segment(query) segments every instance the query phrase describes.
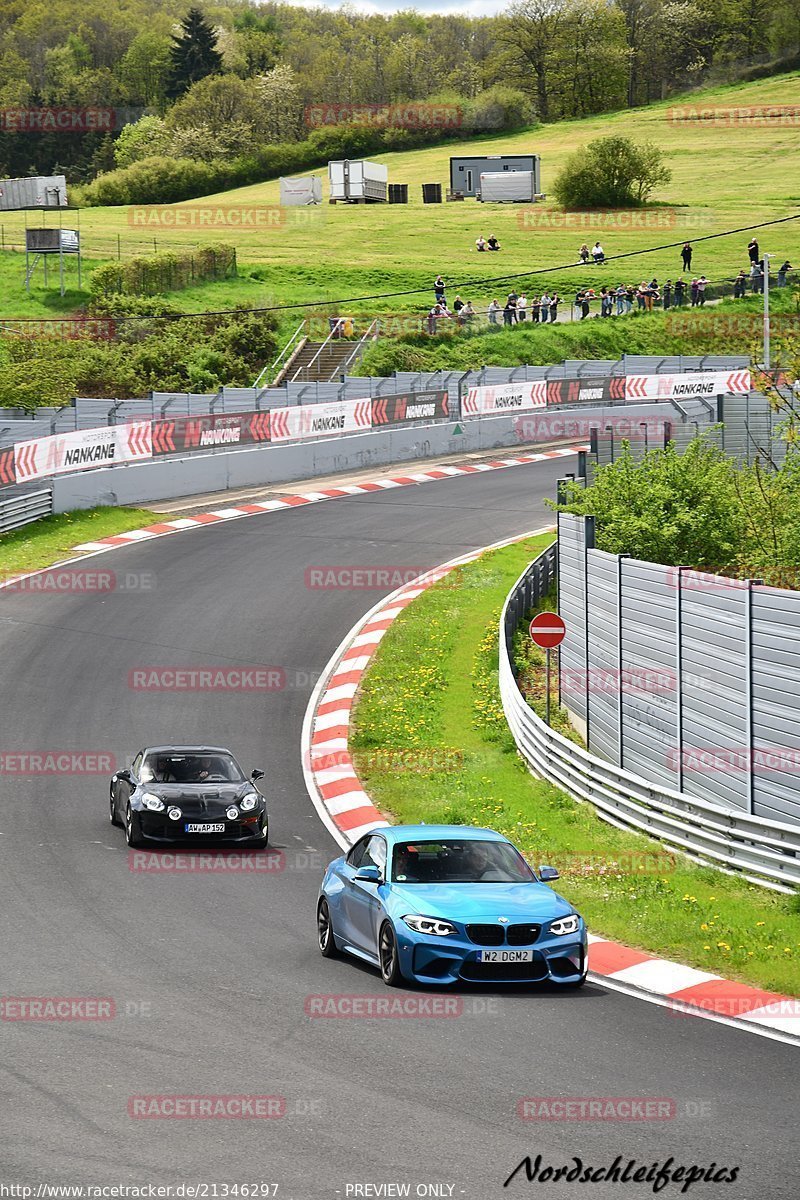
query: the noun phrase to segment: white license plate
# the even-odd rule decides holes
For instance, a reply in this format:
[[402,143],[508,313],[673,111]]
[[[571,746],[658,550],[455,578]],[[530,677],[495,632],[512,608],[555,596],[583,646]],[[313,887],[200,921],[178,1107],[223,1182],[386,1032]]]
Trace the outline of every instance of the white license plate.
[[485,963],[504,963],[527,962],[533,961],[534,952],[531,950],[483,950],[478,953],[478,961]]
[[224,833],[226,827],[224,823],[188,823],[184,826],[186,834],[197,833],[203,834],[216,833]]

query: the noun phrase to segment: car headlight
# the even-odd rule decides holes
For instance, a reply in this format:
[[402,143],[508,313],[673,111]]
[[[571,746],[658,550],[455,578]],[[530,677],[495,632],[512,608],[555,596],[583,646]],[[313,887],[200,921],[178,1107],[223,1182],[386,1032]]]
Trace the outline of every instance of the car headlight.
[[245,796],[240,802],[240,809],[243,811],[249,811],[256,807],[260,797],[257,793],[252,793]]
[[233,820],[237,819],[240,814],[238,808],[234,806],[229,806],[226,811],[226,815],[229,820]]
[[165,810],[165,805],[161,798],[151,793],[144,793],[142,796],[142,802],[147,809],[157,812],[161,812]]
[[174,806],[169,809],[168,814],[169,818],[174,821],[181,820],[182,812],[180,808]]
[[435,918],[411,914],[403,917],[404,922],[414,931],[425,935],[444,936],[455,934],[457,930],[451,923]]
[[554,935],[564,935],[573,934],[577,932],[579,928],[580,920],[578,914],[573,914],[551,922],[549,932]]

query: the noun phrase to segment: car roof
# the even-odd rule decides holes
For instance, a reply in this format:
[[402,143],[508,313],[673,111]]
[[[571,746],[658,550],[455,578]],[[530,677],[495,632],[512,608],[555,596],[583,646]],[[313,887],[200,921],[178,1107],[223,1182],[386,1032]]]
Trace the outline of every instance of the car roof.
[[145,748],[143,754],[169,754],[173,753],[188,754],[206,754],[219,753],[228,755],[234,757],[231,751],[225,747],[211,746],[163,745],[159,746],[150,746]]
[[493,830],[471,826],[455,825],[417,824],[419,825],[399,825],[375,828],[374,832],[386,837],[388,842],[392,845],[398,842],[440,841],[456,838],[463,840],[487,840],[507,842],[508,838]]

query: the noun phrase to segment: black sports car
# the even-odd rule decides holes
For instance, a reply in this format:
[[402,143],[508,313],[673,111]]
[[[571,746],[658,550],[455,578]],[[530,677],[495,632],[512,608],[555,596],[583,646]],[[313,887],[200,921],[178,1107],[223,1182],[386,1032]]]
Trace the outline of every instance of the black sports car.
[[144,749],[137,754],[130,768],[115,772],[110,784],[110,819],[114,825],[124,825],[128,846],[139,847],[149,844],[198,841],[265,846],[268,840],[268,818],[265,799],[255,786],[255,781],[263,777],[264,771],[254,770],[248,780],[230,751],[219,747],[192,747],[158,746]]

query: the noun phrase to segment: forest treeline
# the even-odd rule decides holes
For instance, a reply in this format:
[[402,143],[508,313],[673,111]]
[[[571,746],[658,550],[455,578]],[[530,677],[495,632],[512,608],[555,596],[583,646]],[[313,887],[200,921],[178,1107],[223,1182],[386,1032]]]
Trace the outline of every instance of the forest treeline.
[[[73,182],[92,180],[99,174],[140,160],[143,151],[208,163],[260,147],[302,141],[309,136],[308,106],[432,102],[481,106],[480,97],[494,96],[495,128],[575,117],[646,103],[710,79],[719,81],[772,71],[774,63],[792,62],[800,51],[800,0],[519,0],[496,17],[480,18],[403,12],[384,16],[241,0],[204,6],[195,16],[211,34],[206,74],[226,83],[211,96],[201,77],[176,70],[176,46],[187,36],[188,0],[0,0],[0,174],[65,171]],[[97,107],[146,113],[150,123],[118,147],[119,130],[12,131],[14,109],[41,106],[76,109]]]

